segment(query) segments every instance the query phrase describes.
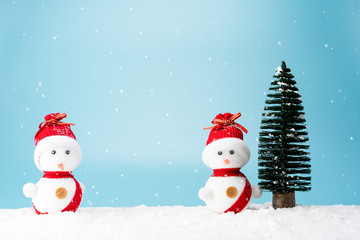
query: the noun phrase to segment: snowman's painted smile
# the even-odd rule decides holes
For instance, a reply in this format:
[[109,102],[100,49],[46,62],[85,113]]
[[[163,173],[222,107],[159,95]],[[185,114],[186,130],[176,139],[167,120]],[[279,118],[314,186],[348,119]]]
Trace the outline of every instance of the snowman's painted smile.
[[64,170],[64,166],[61,162],[59,165],[58,163],[58,167],[62,170]]

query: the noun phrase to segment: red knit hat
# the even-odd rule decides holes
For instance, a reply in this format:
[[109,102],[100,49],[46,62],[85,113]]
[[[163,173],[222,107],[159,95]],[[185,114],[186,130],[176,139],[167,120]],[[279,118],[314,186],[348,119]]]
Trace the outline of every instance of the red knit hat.
[[51,136],[58,135],[70,137],[76,140],[76,138],[71,129],[70,130],[70,125],[74,125],[76,124],[60,122],[62,121],[61,120],[67,116],[65,113],[52,113],[45,116],[45,121],[43,122],[39,125],[39,129],[34,138],[35,144],[35,146],[43,139]]
[[76,138],[74,134],[70,128],[70,125],[76,125],[72,123],[61,122],[61,120],[67,116],[65,113],[52,113],[45,116],[45,121],[39,124],[39,129],[34,138],[36,148],[35,146],[34,159],[36,164],[38,167],[38,160],[42,153],[47,150],[56,148],[61,147],[67,148],[71,149],[79,154],[81,159],[81,150],[79,145],[76,140]]
[[240,113],[234,114],[229,113],[225,113],[223,114],[218,114],[212,121],[212,123],[217,125],[211,127],[205,128],[203,129],[211,129],[206,145],[210,144],[211,143],[216,140],[218,140],[224,138],[237,138],[243,140],[243,135],[242,130],[246,133],[249,132],[244,127],[233,121],[235,120],[241,116],[241,114]]

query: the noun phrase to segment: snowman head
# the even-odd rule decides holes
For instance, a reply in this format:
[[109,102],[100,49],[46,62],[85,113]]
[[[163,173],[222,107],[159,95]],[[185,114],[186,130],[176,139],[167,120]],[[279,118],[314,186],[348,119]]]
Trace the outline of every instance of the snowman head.
[[57,114],[50,114],[45,117],[45,122],[41,123],[39,127],[40,129],[35,136],[35,146],[34,158],[35,164],[39,170],[44,171],[52,171],[50,172],[58,171],[71,172],[80,164],[82,156],[81,149],[73,133],[70,128],[70,124],[59,121],[67,115],[65,114]]
[[230,168],[242,168],[248,161],[250,156],[250,152],[248,147],[246,143],[242,140],[237,138],[224,138],[215,141],[206,146],[202,153],[202,157],[204,164],[213,169]]
[[[209,167],[213,169],[232,168],[242,168],[248,161],[250,156],[250,152],[248,146],[243,140],[243,134],[242,132],[233,121],[241,114],[235,115],[228,113],[217,115],[212,123],[219,124],[212,128],[207,143],[207,145],[203,151],[202,156],[203,162]],[[247,130],[240,125],[243,130],[247,132]]]

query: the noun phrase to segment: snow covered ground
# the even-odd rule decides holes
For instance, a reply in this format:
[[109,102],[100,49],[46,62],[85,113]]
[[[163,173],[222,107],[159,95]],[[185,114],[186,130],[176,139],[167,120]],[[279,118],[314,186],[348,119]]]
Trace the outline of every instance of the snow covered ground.
[[32,208],[16,209],[0,209],[0,238],[5,240],[16,239],[38,240],[43,239],[105,239],[204,239],[274,239],[278,240],[301,239],[344,239],[348,240],[355,239],[360,239],[360,206],[344,206],[340,205],[332,206],[298,206],[292,209],[273,210],[268,204],[263,205],[251,204],[249,208],[238,214],[229,213],[223,214],[216,214],[208,211],[206,207],[184,207],[180,206],[164,207],[149,207],[143,206],[124,208],[80,208],[77,213],[62,213],[37,216]]

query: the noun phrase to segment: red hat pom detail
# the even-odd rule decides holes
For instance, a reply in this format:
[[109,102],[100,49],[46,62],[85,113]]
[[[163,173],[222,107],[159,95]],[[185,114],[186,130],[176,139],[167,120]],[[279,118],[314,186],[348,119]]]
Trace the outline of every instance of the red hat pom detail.
[[240,111],[239,113],[233,114],[229,113],[219,114],[212,120],[212,123],[216,125],[209,127],[203,129],[207,130],[205,129],[211,129],[206,145],[207,145],[216,140],[217,140],[228,137],[237,138],[243,140],[243,135],[242,130],[246,133],[249,131],[241,125],[235,122],[235,120],[239,118],[241,115]]

